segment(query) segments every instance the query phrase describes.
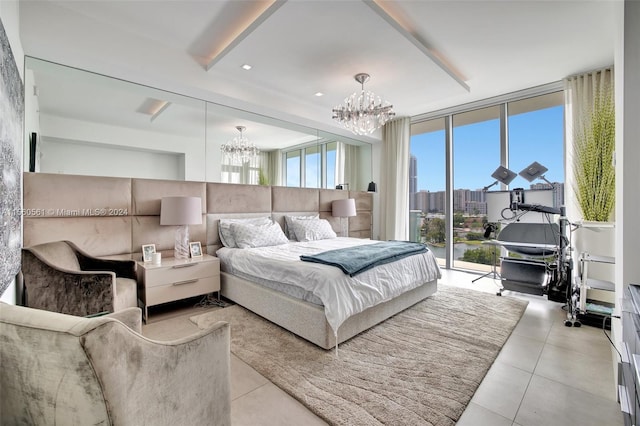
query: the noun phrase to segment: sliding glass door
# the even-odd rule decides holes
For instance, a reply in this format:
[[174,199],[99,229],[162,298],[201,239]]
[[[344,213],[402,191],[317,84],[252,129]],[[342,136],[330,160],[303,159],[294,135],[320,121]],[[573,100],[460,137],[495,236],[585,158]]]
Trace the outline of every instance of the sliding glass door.
[[453,115],[453,238],[453,268],[480,269],[477,265],[490,263],[493,258],[493,246],[483,245],[484,223],[486,223],[486,204],[484,187],[491,184],[491,174],[500,164],[500,106],[493,106]]
[[445,245],[446,241],[445,224],[446,205],[445,201],[446,173],[446,152],[445,119],[439,118],[419,123],[412,127],[412,135],[410,147],[409,186],[410,219],[409,217],[410,240],[426,243],[434,253],[440,262],[444,264],[446,258]]
[[564,115],[563,96],[562,91],[550,94],[508,103],[509,141],[509,168],[517,173],[535,161],[549,170],[544,174],[545,180],[530,183],[519,175],[509,186],[513,188],[555,189],[554,207],[564,206],[564,156],[563,152],[564,140]]
[[[410,205],[410,239],[428,244],[442,265],[487,272],[495,260],[494,247],[484,243],[487,218],[487,191],[507,190],[511,188],[540,189],[554,188],[555,194],[554,206],[564,205],[564,117],[563,92],[556,89],[534,97],[515,97],[494,103],[482,102],[476,109],[467,105],[459,111],[453,109],[441,115],[413,121],[411,128],[409,191]],[[507,167],[517,174],[535,161],[549,169],[541,180],[530,182],[519,176],[508,186],[492,185],[496,180],[491,176],[498,166]],[[447,147],[451,148],[451,167],[447,169]],[[452,124],[450,135],[446,130],[448,120]],[[446,190],[446,181],[450,182],[450,195]],[[446,219],[451,219],[449,229]]]

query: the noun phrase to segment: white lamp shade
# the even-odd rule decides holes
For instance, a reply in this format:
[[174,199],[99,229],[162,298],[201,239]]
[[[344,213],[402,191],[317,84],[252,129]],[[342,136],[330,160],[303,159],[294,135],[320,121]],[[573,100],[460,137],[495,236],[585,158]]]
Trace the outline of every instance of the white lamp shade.
[[161,200],[161,204],[160,225],[189,225],[202,224],[202,202],[200,197],[185,197],[179,196],[177,197],[163,197]]
[[337,217],[349,217],[356,216],[356,208],[355,199],[350,198],[348,199],[336,200],[332,202],[332,216]]

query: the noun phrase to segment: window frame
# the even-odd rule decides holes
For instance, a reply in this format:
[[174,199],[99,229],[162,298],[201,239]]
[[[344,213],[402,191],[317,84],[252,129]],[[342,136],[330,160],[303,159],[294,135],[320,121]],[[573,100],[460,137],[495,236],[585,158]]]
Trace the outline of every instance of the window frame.
[[287,181],[288,177],[288,165],[287,161],[289,153],[297,152],[300,159],[299,174],[300,178],[298,187],[307,188],[306,183],[306,167],[307,149],[317,150],[317,152],[313,153],[319,155],[319,167],[321,172],[318,180],[319,186],[310,188],[323,189],[334,189],[327,187],[327,167],[328,163],[327,156],[328,151],[327,146],[338,142],[335,140],[325,140],[295,147],[282,151],[282,162],[284,170],[285,181],[285,185],[289,186]]
[[[508,106],[511,103],[554,93],[563,92],[564,88],[562,81],[560,81],[470,103],[431,112],[411,117],[411,137],[416,134],[420,134],[419,129],[431,120],[444,119],[445,141],[445,224],[446,228],[445,233],[446,242],[445,261],[444,268],[449,269],[454,269],[453,243],[453,198],[454,194],[453,181],[454,174],[453,165],[453,116],[480,110],[485,108],[498,106],[500,110],[499,126],[500,130],[500,165],[508,168],[509,157]],[[566,149],[566,141],[563,133],[563,145],[562,150],[564,155]],[[563,172],[563,182],[566,182],[566,166]],[[506,186],[501,184],[501,190],[507,190]],[[415,134],[413,129],[418,130]]]

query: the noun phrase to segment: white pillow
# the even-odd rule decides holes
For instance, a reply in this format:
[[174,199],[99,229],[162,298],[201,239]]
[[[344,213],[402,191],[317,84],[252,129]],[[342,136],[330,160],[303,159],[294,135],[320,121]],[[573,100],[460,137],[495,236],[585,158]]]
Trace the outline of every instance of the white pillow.
[[260,217],[258,218],[250,218],[228,219],[220,219],[219,224],[219,236],[221,241],[224,246],[231,248],[236,248],[238,247],[233,237],[231,229],[231,224],[236,223],[261,224],[268,224],[273,223],[270,217]]
[[288,243],[289,241],[278,223],[272,223],[268,224],[231,223],[231,230],[237,247],[242,249],[247,248],[262,247],[279,245]]
[[297,240],[301,242],[336,238],[337,236],[331,227],[330,223],[324,219],[316,219],[314,220],[301,220],[293,222],[293,227]]
[[319,219],[319,213],[314,215],[298,216],[291,216],[285,215],[285,232],[287,236],[290,240],[295,240],[296,236],[293,229],[293,222],[299,220],[310,220]]

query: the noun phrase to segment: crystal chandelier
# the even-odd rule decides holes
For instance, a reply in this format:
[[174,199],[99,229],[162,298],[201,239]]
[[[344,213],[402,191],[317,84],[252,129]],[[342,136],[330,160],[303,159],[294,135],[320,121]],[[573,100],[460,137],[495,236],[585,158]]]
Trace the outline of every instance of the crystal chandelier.
[[243,163],[251,160],[257,157],[260,152],[258,148],[245,137],[243,136],[243,132],[247,128],[243,126],[236,126],[236,129],[240,132],[240,136],[234,138],[221,146],[221,150],[224,156],[234,162],[238,162]]
[[367,135],[372,133],[377,129],[381,127],[395,115],[392,109],[394,107],[386,101],[382,101],[380,97],[371,92],[364,90],[364,83],[368,81],[370,77],[367,73],[360,73],[355,75],[355,80],[361,84],[362,88],[360,93],[354,93],[344,100],[344,105],[337,106],[332,110],[333,114],[333,118],[342,124],[347,129],[358,135]]

